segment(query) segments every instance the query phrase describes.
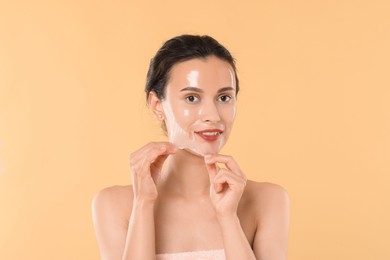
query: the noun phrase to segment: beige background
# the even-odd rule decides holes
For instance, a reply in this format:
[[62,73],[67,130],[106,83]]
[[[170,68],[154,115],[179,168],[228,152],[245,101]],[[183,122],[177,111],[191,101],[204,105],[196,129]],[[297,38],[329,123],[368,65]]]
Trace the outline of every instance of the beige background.
[[234,156],[250,179],[277,183],[289,190],[292,206],[289,259],[355,259],[389,259],[390,206],[390,36],[389,1],[192,1],[97,1],[1,0],[0,8],[0,259],[98,259],[98,251],[92,227],[90,205],[93,195],[104,186],[130,184],[128,155],[148,141],[163,139],[162,132],[146,108],[143,90],[149,60],[166,39],[181,33],[210,34],[229,48],[237,60],[242,91],[239,95],[238,117],[230,141],[223,152]]

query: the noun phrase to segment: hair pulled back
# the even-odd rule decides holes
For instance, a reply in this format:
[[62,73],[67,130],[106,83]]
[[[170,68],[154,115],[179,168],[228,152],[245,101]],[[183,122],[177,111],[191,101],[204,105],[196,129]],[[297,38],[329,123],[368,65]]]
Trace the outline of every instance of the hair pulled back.
[[200,36],[196,35],[180,35],[165,42],[161,48],[157,51],[156,55],[152,58],[147,75],[146,88],[145,86],[146,98],[151,91],[154,91],[159,99],[162,100],[165,98],[165,91],[167,83],[169,79],[169,73],[171,69],[175,64],[196,58],[206,58],[213,55],[229,63],[234,70],[236,83],[236,95],[239,90],[239,82],[236,71],[235,61],[234,59],[228,50],[213,38],[207,35]]

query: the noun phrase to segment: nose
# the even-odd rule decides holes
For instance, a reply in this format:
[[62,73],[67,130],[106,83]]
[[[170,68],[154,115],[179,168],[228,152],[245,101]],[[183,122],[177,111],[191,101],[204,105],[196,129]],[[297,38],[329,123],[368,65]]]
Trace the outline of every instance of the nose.
[[218,108],[214,102],[215,101],[211,101],[207,102],[204,102],[204,103],[199,112],[199,114],[201,117],[202,121],[207,122],[216,122],[220,121],[220,114]]

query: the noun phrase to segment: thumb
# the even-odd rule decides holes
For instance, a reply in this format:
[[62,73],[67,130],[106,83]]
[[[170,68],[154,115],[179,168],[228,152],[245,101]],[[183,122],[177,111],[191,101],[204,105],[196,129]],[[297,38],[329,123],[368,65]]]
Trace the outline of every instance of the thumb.
[[210,180],[210,185],[213,185],[213,187],[216,192],[220,192],[223,188],[223,185],[220,183],[216,183],[214,182],[216,175],[217,177],[218,172],[218,168],[216,164],[214,163],[207,163],[207,161],[210,157],[209,158],[206,154],[205,159],[206,167],[208,171]]

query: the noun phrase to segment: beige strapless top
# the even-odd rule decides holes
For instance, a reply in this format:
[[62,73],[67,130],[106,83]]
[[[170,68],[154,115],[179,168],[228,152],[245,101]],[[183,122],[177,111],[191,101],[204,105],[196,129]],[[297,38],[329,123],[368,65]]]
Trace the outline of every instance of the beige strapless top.
[[173,253],[157,254],[156,257],[157,260],[226,260],[225,256],[224,249],[219,249],[215,250],[195,251],[187,252]]

